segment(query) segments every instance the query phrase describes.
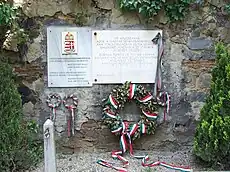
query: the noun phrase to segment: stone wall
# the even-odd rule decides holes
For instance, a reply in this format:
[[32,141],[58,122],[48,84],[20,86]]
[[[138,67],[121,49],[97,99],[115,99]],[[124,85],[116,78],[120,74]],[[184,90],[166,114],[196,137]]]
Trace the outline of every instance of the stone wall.
[[[221,8],[217,6],[212,1],[208,2],[202,8],[195,7],[183,22],[175,23],[168,23],[165,17],[161,14],[155,17],[154,20],[146,22],[142,17],[135,13],[124,13],[119,10],[114,0],[62,0],[61,2],[53,0],[26,0],[22,1],[16,1],[17,5],[21,6],[25,15],[21,25],[30,33],[30,42],[23,46],[16,48],[14,40],[8,40],[11,44],[5,47],[5,52],[9,58],[14,68],[14,72],[20,77],[20,85],[19,90],[22,95],[24,112],[27,117],[38,121],[41,126],[49,115],[49,110],[45,103],[46,97],[50,92],[56,92],[63,96],[70,93],[76,93],[80,101],[78,107],[76,123],[76,135],[68,140],[66,132],[66,112],[64,108],[57,111],[56,130],[59,150],[66,152],[85,151],[90,151],[94,150],[103,151],[110,151],[119,147],[118,142],[119,138],[112,135],[107,128],[107,127],[101,124],[101,100],[107,97],[114,85],[95,85],[90,88],[47,88],[46,38],[46,28],[51,25],[65,25],[83,27],[85,26],[100,29],[163,29],[164,45],[165,49],[163,61],[163,79],[165,90],[170,93],[172,98],[170,112],[165,123],[159,120],[159,126],[156,131],[155,135],[144,137],[135,142],[135,148],[145,150],[155,149],[170,150],[174,151],[180,149],[191,146],[197,120],[199,120],[199,111],[204,103],[209,86],[211,77],[210,72],[213,65],[215,57],[214,46],[215,41],[221,40],[227,43],[230,41],[229,36],[230,24],[227,20],[227,16],[221,12]],[[123,113],[127,118],[135,119],[139,116],[134,108],[127,107]]]

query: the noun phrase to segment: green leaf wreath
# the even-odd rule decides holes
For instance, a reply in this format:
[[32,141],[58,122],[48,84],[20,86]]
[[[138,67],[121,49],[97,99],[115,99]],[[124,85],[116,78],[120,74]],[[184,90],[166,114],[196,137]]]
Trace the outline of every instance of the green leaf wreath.
[[[141,136],[141,135],[146,134],[151,135],[149,134],[154,134],[156,126],[156,120],[158,116],[158,109],[159,105],[153,97],[149,91],[148,91],[141,85],[134,84],[130,82],[126,82],[121,86],[119,86],[113,89],[108,98],[103,105],[103,121],[115,135],[120,135],[124,132],[128,132],[132,138],[133,141]],[[140,108],[141,112],[140,119],[137,123],[129,123],[123,120],[119,114],[124,107],[126,103],[131,101],[134,100]]]

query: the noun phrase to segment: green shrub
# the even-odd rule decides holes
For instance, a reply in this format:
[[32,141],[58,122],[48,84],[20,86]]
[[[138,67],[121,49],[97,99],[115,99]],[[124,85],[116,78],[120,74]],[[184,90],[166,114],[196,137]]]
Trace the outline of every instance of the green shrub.
[[10,4],[1,2],[0,5],[0,25],[3,26],[10,26],[12,24],[16,17],[16,8],[15,8],[12,6]]
[[207,97],[206,102],[201,111],[200,116],[201,120],[197,127],[195,135],[194,144],[194,153],[199,157],[205,161],[210,162],[215,164],[220,163],[228,162],[230,155],[230,53],[226,47],[220,43],[216,47],[216,64],[212,72],[212,79],[210,91],[210,95]]
[[12,69],[9,64],[0,61],[0,132],[1,130],[0,139],[0,171],[3,172],[19,171],[23,169],[27,168],[31,165],[33,165],[38,161],[41,156],[41,147],[34,139],[37,134],[36,133],[38,128],[35,122],[27,122],[23,120],[22,108],[22,104],[20,95],[17,90],[17,88],[14,82],[14,77],[12,71]]

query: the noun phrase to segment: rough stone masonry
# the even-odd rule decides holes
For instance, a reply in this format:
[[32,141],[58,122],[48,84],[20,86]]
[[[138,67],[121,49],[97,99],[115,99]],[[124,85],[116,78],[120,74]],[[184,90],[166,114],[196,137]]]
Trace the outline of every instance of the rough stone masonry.
[[[163,79],[165,90],[171,94],[171,110],[166,122],[159,121],[159,126],[156,131],[155,135],[143,137],[134,143],[134,149],[149,150],[157,149],[171,151],[181,150],[188,146],[192,146],[193,135],[195,130],[196,123],[199,119],[199,113],[200,109],[204,103],[211,77],[210,71],[214,63],[215,56],[214,47],[214,42],[220,40],[225,42],[229,42],[229,31],[230,24],[225,14],[221,13],[221,9],[213,3],[214,12],[210,7],[211,0],[203,7],[198,9],[194,8],[183,22],[177,23],[168,23],[164,15],[160,14],[147,23],[144,18],[134,12],[126,13],[121,12],[114,0],[65,0],[61,1],[49,0],[41,0],[39,1],[30,0],[26,1],[15,1],[17,5],[21,6],[25,15],[21,25],[30,33],[30,41],[24,46],[16,48],[14,40],[8,40],[5,50],[9,56],[15,72],[20,78],[20,82],[19,90],[22,95],[24,113],[28,118],[37,120],[41,126],[49,115],[49,109],[46,105],[46,97],[49,93],[54,92],[58,93],[63,97],[70,93],[75,93],[80,100],[77,113],[76,126],[76,135],[68,140],[66,130],[66,114],[68,113],[64,108],[57,111],[56,128],[57,140],[58,146],[60,151],[68,152],[87,151],[108,151],[119,148],[119,138],[111,134],[107,127],[101,124],[101,100],[107,97],[114,85],[94,85],[90,88],[47,88],[47,75],[46,28],[49,26],[59,26],[61,25],[83,27],[90,27],[93,29],[162,29],[164,38]],[[139,116],[137,109],[134,105],[127,106],[122,113],[132,119],[136,120]]]

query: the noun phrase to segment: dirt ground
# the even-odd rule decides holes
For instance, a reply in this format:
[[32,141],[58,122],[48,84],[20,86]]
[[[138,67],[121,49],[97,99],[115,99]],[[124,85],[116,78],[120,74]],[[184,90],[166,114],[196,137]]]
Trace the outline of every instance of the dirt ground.
[[[112,159],[111,152],[101,153],[94,152],[90,153],[85,153],[81,152],[76,154],[69,155],[57,154],[57,172],[111,172],[115,171],[115,170],[101,166],[95,162],[100,159],[106,160],[112,162],[120,163],[120,161]],[[211,171],[210,169],[206,169],[197,164],[195,158],[192,156],[191,151],[164,152],[158,152],[154,151],[154,152],[135,151],[135,155],[144,155],[148,154],[151,162],[159,160],[164,162],[178,166],[189,166],[193,172],[198,171]],[[172,172],[176,171],[163,167],[159,166],[155,167],[142,167],[140,159],[135,159],[130,157],[128,153],[126,153],[125,156],[129,161],[128,172],[151,172],[155,171],[160,172]],[[44,172],[44,163],[42,162],[37,169],[30,170],[30,172]]]

